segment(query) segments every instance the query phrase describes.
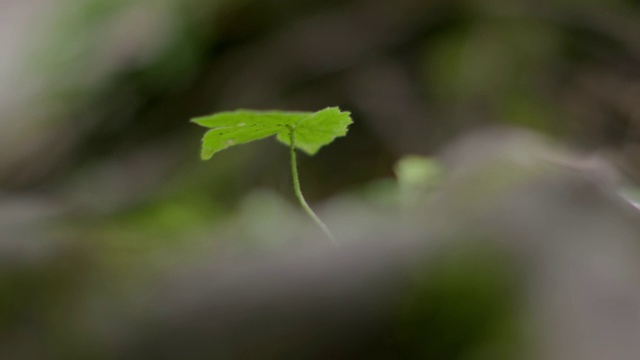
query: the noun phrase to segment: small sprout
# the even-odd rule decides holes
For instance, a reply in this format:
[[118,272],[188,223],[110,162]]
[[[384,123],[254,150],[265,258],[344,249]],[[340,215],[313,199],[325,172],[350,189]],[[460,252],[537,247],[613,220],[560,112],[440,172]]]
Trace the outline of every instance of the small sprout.
[[331,143],[338,137],[345,136],[348,127],[352,122],[349,112],[342,112],[337,106],[316,112],[302,112],[262,111],[241,110],[230,112],[224,112],[203,117],[192,119],[194,123],[212,129],[206,132],[202,141],[201,156],[202,160],[208,160],[216,153],[234,145],[238,145],[273,136],[277,136],[278,140],[289,147],[294,190],[297,198],[305,211],[330,239],[335,243],[335,239],[327,227],[318,217],[308,205],[301,191],[298,176],[295,150],[299,149],[310,155],[314,155],[321,147]]

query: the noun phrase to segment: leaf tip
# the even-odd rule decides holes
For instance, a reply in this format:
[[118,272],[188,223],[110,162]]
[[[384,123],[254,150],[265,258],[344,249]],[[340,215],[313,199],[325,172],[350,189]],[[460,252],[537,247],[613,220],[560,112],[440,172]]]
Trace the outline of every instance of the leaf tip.
[[208,117],[195,117],[190,119],[189,122],[196,124],[196,125],[205,126],[203,123],[203,122],[206,118],[210,118],[210,116]]
[[211,159],[214,154],[214,152],[211,148],[203,146],[201,150],[200,157],[202,161],[205,161]]

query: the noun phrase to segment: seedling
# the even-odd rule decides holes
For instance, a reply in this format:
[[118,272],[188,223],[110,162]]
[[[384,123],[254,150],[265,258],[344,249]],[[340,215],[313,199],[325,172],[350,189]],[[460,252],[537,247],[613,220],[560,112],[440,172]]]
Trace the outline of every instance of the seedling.
[[296,155],[296,147],[311,156],[316,154],[321,147],[329,144],[339,137],[346,135],[348,125],[352,123],[349,112],[342,112],[337,106],[316,112],[253,111],[249,110],[239,110],[231,112],[223,112],[190,120],[197,124],[211,129],[206,132],[202,140],[201,156],[202,160],[208,160],[216,153],[232,146],[243,144],[276,135],[278,140],[289,147],[292,178],[295,195],[304,210],[332,242],[337,243],[332,233],[306,202],[301,190],[298,174]]

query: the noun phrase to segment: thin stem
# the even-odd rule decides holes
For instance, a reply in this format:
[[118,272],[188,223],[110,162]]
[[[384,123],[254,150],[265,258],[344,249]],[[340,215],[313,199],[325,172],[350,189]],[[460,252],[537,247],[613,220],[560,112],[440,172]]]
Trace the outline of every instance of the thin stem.
[[295,147],[295,128],[290,126],[290,152],[291,168],[293,180],[294,191],[297,198],[305,212],[306,212],[321,229],[328,238],[337,246],[338,242],[324,222],[317,216],[307,203],[302,193],[299,180],[297,166]]

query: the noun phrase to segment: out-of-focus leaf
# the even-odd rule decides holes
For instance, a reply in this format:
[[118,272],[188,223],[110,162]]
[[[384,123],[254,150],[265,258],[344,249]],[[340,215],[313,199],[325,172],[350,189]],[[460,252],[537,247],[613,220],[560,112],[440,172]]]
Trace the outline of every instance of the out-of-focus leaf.
[[443,170],[441,165],[436,160],[421,156],[411,155],[410,156],[406,156],[399,160],[395,167],[395,172],[400,186],[417,187],[423,187],[437,184],[441,179],[443,175]]

